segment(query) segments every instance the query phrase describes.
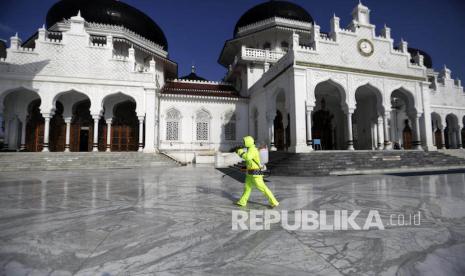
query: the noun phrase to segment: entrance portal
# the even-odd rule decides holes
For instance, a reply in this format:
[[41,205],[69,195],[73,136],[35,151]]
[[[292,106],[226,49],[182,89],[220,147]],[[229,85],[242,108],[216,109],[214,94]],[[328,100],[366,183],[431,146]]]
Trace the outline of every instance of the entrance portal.
[[79,151],[84,152],[89,151],[89,128],[87,127],[82,127],[79,131]]
[[285,139],[283,119],[281,112],[278,109],[277,112],[276,116],[274,120],[274,137],[275,147],[276,147],[278,151],[280,151],[284,150],[285,146]]

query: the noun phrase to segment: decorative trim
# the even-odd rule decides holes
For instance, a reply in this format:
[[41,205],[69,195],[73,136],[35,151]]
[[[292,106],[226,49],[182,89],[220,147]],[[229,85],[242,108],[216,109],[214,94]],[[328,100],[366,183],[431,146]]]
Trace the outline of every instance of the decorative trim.
[[268,25],[282,25],[291,27],[295,27],[297,29],[308,29],[308,30],[312,27],[312,23],[307,22],[303,21],[295,20],[279,17],[273,17],[253,23],[239,28],[237,32],[238,35],[241,35],[255,29],[266,27]]
[[167,82],[177,82],[184,83],[201,84],[219,85],[233,86],[231,83],[218,81],[208,81],[196,80],[178,79],[168,79]]
[[177,98],[194,99],[203,100],[222,101],[227,101],[234,102],[243,101],[247,101],[248,99],[249,98],[237,97],[229,97],[213,96],[195,95],[177,94],[163,93],[162,95],[161,93],[161,98]]
[[390,77],[395,78],[412,80],[419,81],[426,81],[426,77],[421,77],[406,75],[391,73],[375,71],[363,69],[358,69],[339,66],[328,65],[322,64],[312,63],[308,62],[296,61],[296,65],[300,66],[332,70],[341,71],[355,73],[373,75],[385,77]]
[[461,110],[465,110],[465,107],[451,106],[434,105],[433,105],[430,105],[431,108],[446,109],[452,109]]

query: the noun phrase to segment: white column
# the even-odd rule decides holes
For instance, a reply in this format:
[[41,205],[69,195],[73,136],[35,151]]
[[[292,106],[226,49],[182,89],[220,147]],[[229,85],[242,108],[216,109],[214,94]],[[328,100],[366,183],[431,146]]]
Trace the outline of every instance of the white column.
[[[290,129],[290,146],[289,151],[297,153],[306,152],[310,152],[310,147],[308,147],[307,143],[305,118],[306,114],[306,89],[307,91],[306,82],[306,70],[304,69],[293,67],[293,80],[291,80],[291,91],[295,91],[285,97],[289,99]],[[285,113],[284,116],[288,116]]]
[[49,138],[50,126],[51,114],[42,114],[42,117],[43,115],[45,121],[44,128],[44,137],[43,148],[42,152],[49,152]]
[[352,122],[352,118],[353,112],[354,111],[350,110],[346,113],[348,135],[347,140],[347,150],[354,150],[353,141],[353,135]]
[[145,125],[146,129],[145,130],[145,143],[144,152],[149,153],[156,152],[155,143],[156,143],[155,139],[157,130],[156,127],[156,107],[157,109],[156,90],[154,89],[145,89],[146,99],[146,106],[145,111],[146,109]]
[[107,119],[106,122],[107,126],[106,143],[106,152],[111,152],[111,137],[112,119]]
[[13,149],[17,151],[19,149],[20,145],[18,145],[18,140],[20,132],[19,125],[20,122],[18,117],[16,116],[11,120],[10,125],[10,135],[9,146],[10,148],[13,147]]
[[422,150],[421,143],[420,124],[419,120],[422,114],[418,113],[414,115],[413,116],[414,120],[413,122],[415,126],[414,127],[414,135],[413,148],[416,150]]
[[25,151],[26,149],[26,124],[27,126],[26,119],[27,121],[26,117],[22,117],[20,121],[21,121],[21,140],[20,151]]
[[459,132],[458,134],[460,138],[460,140],[459,140],[461,144],[462,148],[465,148],[465,141],[462,140],[462,129],[460,125],[459,126]]
[[460,127],[459,126],[456,130],[456,139],[457,149],[461,149],[462,148],[462,144],[461,133]]
[[99,123],[100,115],[93,115],[92,117],[94,121],[93,136],[93,152],[98,152],[98,139]]
[[432,123],[431,115],[430,102],[430,95],[431,95],[429,86],[429,82],[422,82],[421,85],[422,94],[423,114],[423,119],[421,122],[421,127],[422,127],[424,131],[425,136],[424,134],[423,148],[428,151],[438,149],[434,146],[433,141],[433,137],[434,133],[432,133],[433,128],[432,127],[431,123]]
[[140,116],[139,118],[138,116],[139,122],[139,147],[138,151],[141,152],[143,152],[143,136],[144,116]]
[[72,117],[68,117],[64,119],[64,120],[66,124],[66,133],[65,144],[65,148],[64,152],[70,152],[70,133]]
[[311,114],[313,110],[314,107],[312,106],[306,106],[306,127],[307,145],[309,146],[309,150],[313,151],[313,146],[312,129],[312,118]]
[[383,121],[382,117],[378,117],[377,120],[376,127],[377,145],[376,149],[378,150],[382,150],[383,149],[381,141],[381,128]]
[[4,136],[4,143],[3,148],[4,150],[8,150],[9,148],[9,144],[8,146],[9,140],[9,118],[5,117],[4,119],[5,123]]
[[445,138],[445,125],[442,125],[444,126],[440,129],[441,133],[441,149],[444,149],[442,150],[446,149]]
[[388,120],[388,119],[390,116],[390,112],[385,112],[384,116],[383,117],[383,126],[384,144],[384,150],[388,150],[391,149],[391,143],[389,140]]
[[267,121],[268,129],[269,143],[269,147],[270,151],[275,151],[277,150],[275,146],[274,135],[274,119],[276,115],[276,112],[269,111],[268,113],[267,111]]

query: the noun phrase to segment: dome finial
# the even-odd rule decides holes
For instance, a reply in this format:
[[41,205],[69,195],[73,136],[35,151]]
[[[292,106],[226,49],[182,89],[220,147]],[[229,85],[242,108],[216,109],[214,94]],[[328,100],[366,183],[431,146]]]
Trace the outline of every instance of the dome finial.
[[195,73],[196,71],[195,65],[193,64],[192,63],[191,69],[191,73]]

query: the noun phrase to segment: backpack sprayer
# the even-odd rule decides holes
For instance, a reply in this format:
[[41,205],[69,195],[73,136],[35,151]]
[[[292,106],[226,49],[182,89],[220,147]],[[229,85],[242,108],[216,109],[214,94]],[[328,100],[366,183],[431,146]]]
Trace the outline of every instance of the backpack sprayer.
[[[269,161],[269,152],[268,147],[265,145],[259,148],[258,149],[260,158],[260,162],[255,161],[257,160],[252,160],[254,163],[258,165],[259,169],[253,172],[252,174],[255,175],[261,175],[265,177],[266,178],[270,176],[271,172],[267,169],[266,165]],[[242,172],[247,173],[248,170],[244,167],[239,170]],[[238,151],[236,150],[243,147],[239,146],[233,149],[234,152]],[[247,148],[243,148],[244,152],[247,152]],[[226,173],[223,177],[227,175],[230,175]]]

